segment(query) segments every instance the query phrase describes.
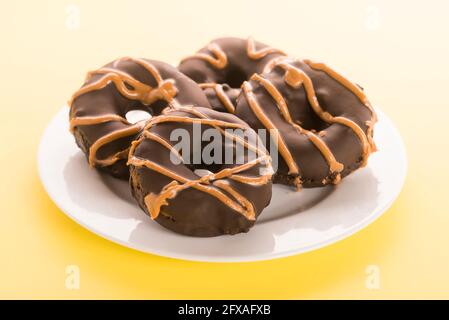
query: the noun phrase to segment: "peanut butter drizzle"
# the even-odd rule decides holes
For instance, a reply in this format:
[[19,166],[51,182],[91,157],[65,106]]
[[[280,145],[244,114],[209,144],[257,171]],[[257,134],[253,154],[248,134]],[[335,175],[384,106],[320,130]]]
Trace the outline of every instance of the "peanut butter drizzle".
[[277,143],[279,152],[285,161],[289,169],[288,174],[299,174],[299,169],[282,137],[278,135],[274,136],[273,134],[277,129],[271,121],[263,111],[254,95],[252,87],[250,83],[245,81],[242,85],[242,88],[246,98],[249,106],[255,115],[264,126],[269,130],[270,134]]
[[[158,100],[165,100],[170,106],[175,108],[179,105],[174,98],[177,93],[177,89],[174,84],[174,80],[170,79],[163,80],[159,72],[151,63],[139,58],[125,57],[114,62],[113,66],[116,67],[120,61],[131,61],[140,65],[146,69],[152,76],[157,84],[155,88],[139,81],[127,73],[113,68],[105,67],[87,73],[86,82],[90,80],[95,75],[102,75],[99,79],[82,87],[73,94],[69,102],[70,108],[75,99],[84,94],[94,91],[102,89],[112,82],[121,95],[130,100],[137,100],[146,105],[150,105]],[[103,166],[111,165],[120,159],[119,155],[126,153],[129,148],[121,151],[107,159],[99,160],[95,157],[99,148],[104,145],[115,140],[138,133],[138,130],[142,129],[141,125],[137,125],[110,133],[99,139],[89,148],[89,163],[92,167],[96,164]],[[123,117],[116,114],[107,114],[105,115],[95,116],[75,117],[70,120],[70,131],[74,132],[75,126],[92,125],[113,121],[118,121],[128,125],[132,125]]]
[[337,174],[334,179],[338,180],[337,176],[339,176],[339,173],[343,170],[344,166],[336,160],[332,152],[323,140],[317,135],[311,131],[303,128],[292,120],[286,101],[282,95],[272,82],[263,77],[258,74],[254,74],[250,79],[257,82],[266,89],[271,96],[275,102],[281,114],[286,121],[296,129],[299,133],[307,136],[308,138],[315,146],[320,152],[329,165],[329,169],[331,174],[337,172]]
[[253,177],[249,177],[236,174],[234,174],[228,178],[240,182],[253,185],[254,186],[261,186],[268,183],[271,179],[271,176]]
[[204,60],[210,64],[214,67],[218,69],[222,69],[226,67],[227,63],[228,63],[227,56],[223,50],[222,50],[218,44],[211,42],[207,47],[207,49],[216,57],[214,57],[209,54],[200,52],[195,54],[191,56],[185,57],[185,58],[181,60],[181,63],[187,60],[192,59],[199,59]]
[[250,59],[257,60],[263,58],[268,55],[270,54],[277,53],[284,55],[286,55],[284,52],[278,49],[270,47],[266,47],[261,49],[257,51],[255,46],[255,42],[253,38],[249,37],[247,40],[247,54]]
[[[210,125],[214,128],[218,130],[226,137],[241,144],[246,148],[254,152],[258,155],[268,155],[268,151],[267,151],[263,149],[262,150],[260,146],[255,146],[249,143],[240,137],[236,135],[233,135],[226,131],[222,129],[219,125],[212,123],[207,123]],[[203,113],[196,109],[191,107],[185,106],[186,107],[181,107],[179,110],[192,114],[202,119],[210,119],[204,114]],[[236,128],[244,129],[242,130],[247,129],[244,125],[240,125]],[[270,157],[267,158],[271,161]]]
[[[165,115],[162,117],[155,117],[150,120],[145,128],[146,130],[150,127],[155,124],[169,122],[191,123],[194,124],[201,124],[214,126],[214,125],[218,126],[222,126],[227,128],[244,129],[245,127],[239,124],[233,123],[212,119],[205,119],[191,118],[180,116]],[[179,109],[182,110],[184,109]]]
[[[161,192],[158,194],[151,193],[144,197],[144,201],[152,219],[156,219],[160,212],[161,207],[168,204],[167,200],[175,197],[178,192],[191,187],[214,196],[232,209],[246,217],[249,220],[255,220],[255,211],[251,202],[246,198],[231,187],[229,183],[220,179],[228,178],[243,183],[257,185],[263,185],[270,181],[272,174],[271,166],[268,155],[264,154],[260,157],[241,165],[231,168],[227,168],[215,173],[208,174],[196,180],[190,180],[164,167],[149,160],[137,158],[134,154],[135,150],[140,143],[145,139],[149,137],[144,134],[138,140],[133,142],[130,150],[128,163],[137,167],[143,166],[160,173],[174,180],[162,188]],[[269,167],[268,173],[259,177],[248,177],[236,174],[251,168],[259,163],[263,163]],[[182,121],[186,119],[196,120],[191,118],[185,118],[174,116],[172,117],[165,115],[151,119],[145,129],[145,133],[153,125],[157,123],[167,122],[165,121],[157,120],[157,118],[170,118],[166,121]],[[219,126],[233,127],[234,124],[207,118],[196,119],[201,121],[205,124],[212,125],[212,121],[216,122],[215,126]],[[175,149],[166,140],[157,138],[153,141],[157,141],[170,150]],[[232,196],[234,200],[218,189],[222,189]],[[194,112],[197,111],[190,108],[183,108]],[[235,139],[237,141],[241,142],[241,140]]]
[[145,130],[144,132],[143,130],[143,136],[146,138],[157,142],[166,148],[177,157],[182,161],[183,161],[183,158],[182,157],[176,149],[166,140],[160,136],[156,134]]
[[215,92],[220,101],[229,113],[235,113],[235,107],[232,102],[226,94],[223,89],[223,85],[216,83],[203,83],[198,85],[203,89],[208,88],[212,88]]
[[227,192],[233,197],[234,197],[242,208],[247,209],[245,210],[249,213],[241,212],[248,220],[253,221],[256,219],[255,215],[255,211],[253,205],[248,199],[238,192],[233,188],[232,187],[228,181],[224,180],[218,180],[211,183],[215,186]]
[[271,72],[278,63],[283,60],[289,57],[285,56],[280,56],[282,57],[277,57],[269,61],[264,67],[262,74],[266,73]]
[[[204,192],[213,196],[231,208],[244,216],[249,220],[255,220],[255,213],[254,208],[248,200],[242,201],[243,197],[239,193],[236,197],[237,192],[229,186],[226,191],[234,197],[237,201],[237,202],[233,200],[221,191],[218,188],[223,188],[215,182],[211,187],[210,182],[214,179],[213,175],[207,175],[196,180],[190,180],[177,174],[170,170],[151,161],[135,158],[131,158],[131,164],[135,166],[143,166],[160,173],[175,180],[163,188],[159,194],[149,193],[144,200],[152,219],[155,219],[159,216],[161,207],[165,205],[168,205],[167,200],[172,199],[181,191],[191,187],[200,191]],[[231,193],[229,189],[232,189],[235,193]]]
[[375,151],[376,147],[375,143],[373,139],[373,129],[374,125],[378,120],[377,115],[368,99],[362,90],[356,85],[354,83],[325,64],[323,63],[312,62],[311,60],[305,59],[303,62],[313,69],[322,71],[324,72],[352,92],[371,112],[372,118],[365,123],[368,127],[367,132],[367,137],[371,147],[371,151]]
[[[267,161],[271,163],[271,158],[266,150],[261,148],[261,146],[253,145],[247,142],[247,141],[236,135],[234,135],[227,131],[221,127],[225,127],[246,130],[244,129],[248,129],[244,126],[239,124],[235,124],[214,119],[211,119],[199,110],[192,107],[187,106],[183,106],[176,110],[180,110],[193,115],[201,119],[199,123],[209,125],[222,133],[226,137],[241,144],[246,148],[252,151],[257,155],[266,156]],[[172,117],[170,118],[165,118],[163,122],[175,121],[177,119],[181,122],[189,122],[194,123],[192,118],[186,118],[182,117],[182,119]],[[152,126],[155,122],[152,122],[147,125]],[[155,121],[159,122],[155,117]],[[197,124],[199,119],[196,119]],[[192,120],[185,120],[190,119]]]
[[[104,88],[111,82],[113,82],[119,92],[125,97],[131,100],[137,100],[146,105],[149,105],[157,100],[163,99],[170,103],[177,92],[174,86],[173,80],[169,79],[160,83],[156,89],[135,79],[125,72],[118,70],[104,67],[104,68],[89,72],[91,76],[98,74],[103,75],[100,79],[94,82],[80,88],[72,97],[70,104],[78,97],[89,92],[99,90]],[[130,86],[134,89],[129,89],[128,86]]]
[[[207,118],[208,117],[196,109],[189,107],[181,107],[180,111],[189,112],[201,118],[201,124],[209,125],[219,130],[224,135],[232,136],[232,140],[243,145],[246,148],[253,151],[258,155],[260,155],[263,160],[271,164],[271,159],[268,153],[255,146],[251,145],[240,137],[224,130],[219,126],[229,127],[233,127],[234,124],[213,119]],[[196,120],[192,118],[176,117],[170,117],[164,114],[164,119],[163,121],[156,119],[162,117],[155,117],[148,123],[141,137],[137,143],[140,143],[144,138],[148,138],[158,142],[172,152],[178,155],[181,160],[183,160],[182,156],[179,153],[169,142],[158,135],[148,131],[149,128],[155,124],[166,122],[174,122],[195,123],[194,121],[190,121],[187,119]],[[267,183],[270,179],[272,174],[272,170],[268,170],[269,174],[264,175],[260,177],[254,177],[238,176],[235,180],[240,182],[261,185]],[[248,169],[247,164],[242,164],[236,169],[236,173]],[[239,129],[245,129],[245,127],[235,123]],[[136,142],[133,142],[132,150],[134,150]],[[224,169],[223,173],[227,172],[228,169]],[[233,174],[230,178],[233,178]]]
[[114,157],[109,158],[100,160],[96,158],[96,154],[99,149],[106,144],[119,139],[130,136],[135,135],[140,132],[143,126],[140,124],[136,124],[136,125],[119,130],[115,131],[105,135],[97,140],[93,143],[89,150],[89,165],[94,167],[95,163],[105,166],[111,165],[120,159],[117,154],[122,154],[122,152],[117,153]]
[[123,57],[123,58],[119,60],[124,61],[131,61],[136,63],[140,65],[146,69],[153,77],[158,85],[163,82],[163,80],[159,72],[152,64],[148,62],[143,59],[139,58],[127,57]]
[[[164,81],[161,76],[158,70],[150,63],[144,60],[139,58],[125,57],[124,60],[129,60],[139,64],[144,67],[147,71],[151,73],[159,87],[163,87]],[[177,93],[177,88],[173,87],[174,91],[175,90],[173,94],[168,90],[162,90],[162,94],[164,95],[164,100],[168,103],[170,107],[175,108],[179,108],[180,104],[175,98],[175,97]],[[169,82],[174,82],[174,80],[170,79],[165,80]]]
[[[145,203],[153,219],[157,218],[160,212],[161,207],[168,204],[165,200],[172,199],[180,191],[191,187],[211,195],[215,197],[231,208],[244,216],[249,220],[255,220],[255,212],[251,203],[244,197],[236,191],[228,184],[223,189],[223,184],[214,182],[213,185],[226,191],[238,201],[236,202],[217,189],[209,185],[210,181],[227,178],[232,176],[233,172],[238,172],[239,166],[232,169],[225,169],[215,174],[206,175],[196,180],[191,180],[179,175],[174,172],[151,161],[144,159],[140,159],[132,155],[127,163],[138,167],[144,166],[162,174],[175,180],[165,186],[159,194],[151,193],[145,197]],[[246,163],[251,167],[262,161],[261,157],[250,163]]]
[[263,185],[268,183],[271,179],[271,175],[266,175],[258,177],[251,177],[234,174],[229,177],[229,178],[236,181],[243,183],[254,185]]
[[130,125],[130,123],[124,118],[119,115],[113,114],[109,114],[111,115],[94,116],[90,117],[84,116],[86,117],[73,118],[70,122],[70,130],[73,134],[74,129],[76,126],[91,125],[109,122],[114,121],[118,121],[128,125]]
[[339,116],[335,117],[321,108],[317,99],[312,81],[306,73],[300,69],[295,67],[285,60],[278,60],[275,65],[283,68],[286,72],[284,76],[285,82],[293,88],[298,88],[303,85],[309,103],[316,114],[324,121],[331,124],[338,123],[348,127],[356,134],[361,143],[362,149],[362,161],[361,166],[365,166],[367,162],[367,159],[371,151],[370,145],[368,141],[368,136],[358,124],[347,118]]

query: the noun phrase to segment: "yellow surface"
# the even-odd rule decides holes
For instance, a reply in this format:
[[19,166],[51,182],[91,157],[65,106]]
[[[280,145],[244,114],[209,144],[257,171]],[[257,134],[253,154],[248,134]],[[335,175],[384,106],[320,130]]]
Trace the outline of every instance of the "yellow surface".
[[[448,171],[449,63],[449,5],[444,1],[333,1],[327,3],[315,1],[115,1],[72,1],[3,1],[0,12],[1,53],[0,66],[1,107],[0,112],[1,165],[0,204],[0,298],[449,298],[449,249]],[[144,254],[117,245],[88,232],[65,216],[51,201],[41,186],[36,169],[36,153],[41,134],[52,117],[81,83],[85,72],[119,56],[131,55],[176,62],[214,38],[221,35],[252,36],[295,55],[324,61],[363,86],[374,104],[380,106],[396,123],[405,141],[409,158],[409,170],[406,184],[399,198],[383,217],[355,236],[323,249],[302,255],[265,262],[233,264],[219,264],[186,262]],[[68,290],[65,286],[67,265],[78,265],[80,270],[80,290]],[[378,266],[380,273],[380,289],[371,291],[366,286],[366,268],[370,265]],[[79,25],[75,18],[79,8]]]

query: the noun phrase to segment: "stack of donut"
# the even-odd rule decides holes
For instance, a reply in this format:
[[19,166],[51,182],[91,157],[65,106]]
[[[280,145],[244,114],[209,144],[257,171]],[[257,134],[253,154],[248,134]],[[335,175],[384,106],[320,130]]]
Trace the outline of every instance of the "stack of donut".
[[[140,207],[154,220],[166,228],[185,235],[206,237],[247,232],[271,199],[272,182],[287,185],[296,189],[336,184],[353,171],[366,165],[369,155],[376,149],[373,139],[373,126],[378,118],[361,88],[326,65],[308,60],[295,59],[281,51],[251,39],[221,38],[213,41],[196,53],[183,59],[177,68],[159,61],[126,57],[114,61],[97,70],[89,72],[83,85],[70,99],[70,129],[91,166],[121,179],[129,179],[132,193]],[[208,129],[225,139],[217,162],[211,163],[199,157],[199,162],[191,161],[194,156],[203,154],[206,145],[195,137],[196,125],[201,135]],[[190,134],[189,150],[180,153],[171,137],[175,129],[181,129]],[[131,123],[126,119],[127,112],[140,109],[152,115],[151,119]],[[227,152],[234,152],[238,148],[249,151],[233,157],[232,163],[224,161]],[[245,131],[245,138],[232,132]],[[256,156],[248,157],[250,150]]]

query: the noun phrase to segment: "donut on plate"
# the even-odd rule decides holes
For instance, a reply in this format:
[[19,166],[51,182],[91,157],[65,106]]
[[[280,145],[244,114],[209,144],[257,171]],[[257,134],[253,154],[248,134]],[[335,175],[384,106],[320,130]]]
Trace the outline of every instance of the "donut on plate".
[[[264,73],[252,75],[249,81],[244,82],[242,86],[243,91],[237,102],[235,115],[246,122],[254,129],[267,129],[274,133],[278,154],[278,166],[274,177],[274,182],[298,187],[315,187],[338,183],[341,179],[358,168],[365,165],[370,154],[376,149],[373,139],[373,127],[377,119],[376,115],[362,89],[324,64],[310,61],[281,57],[266,64]],[[270,142],[268,138],[266,149],[270,150]]]
[[86,155],[90,165],[119,178],[125,179],[129,178],[129,171],[126,165],[127,157],[131,142],[135,139],[144,126],[144,121],[131,123],[125,118],[128,112],[134,110],[143,110],[154,116],[159,114],[166,107],[176,107],[184,104],[210,107],[205,95],[196,83],[170,65],[158,61],[136,58],[125,57],[109,63],[97,70],[89,72],[83,86],[75,92],[70,101],[70,129],[75,136],[76,142]]
[[[248,125],[233,115],[199,107],[182,107],[177,109],[166,109],[162,115],[153,118],[148,122],[139,139],[132,143],[128,163],[130,167],[130,183],[133,195],[143,210],[154,220],[163,226],[175,232],[190,236],[207,237],[246,232],[252,227],[262,210],[269,204],[271,197],[271,178],[272,174],[271,159],[257,135]],[[197,137],[208,134],[220,137],[218,148],[213,151],[214,161],[208,161],[204,154],[209,145]],[[187,149],[180,150],[172,140],[172,135],[182,129],[188,138]],[[197,155],[203,156],[195,161]]]
[[178,67],[180,71],[188,76],[198,83],[204,90],[213,109],[225,112],[234,113],[235,109],[235,104],[237,97],[240,93],[241,84],[255,73],[260,73],[268,62],[277,57],[284,56],[283,52],[267,45],[253,40],[252,38],[244,39],[228,37],[214,40],[195,54],[187,57],[183,59]]

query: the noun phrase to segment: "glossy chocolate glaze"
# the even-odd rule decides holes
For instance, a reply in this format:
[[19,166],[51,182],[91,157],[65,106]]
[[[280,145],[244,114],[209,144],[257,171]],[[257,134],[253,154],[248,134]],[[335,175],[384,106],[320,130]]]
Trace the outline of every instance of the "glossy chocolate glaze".
[[273,128],[279,130],[278,148],[279,152],[279,165],[274,177],[274,182],[301,187],[314,187],[337,183],[344,177],[358,168],[365,165],[369,154],[376,150],[372,139],[373,127],[377,118],[369,102],[360,88],[325,65],[314,63],[308,60],[297,60],[289,58],[278,58],[269,63],[262,74],[253,75],[249,81],[243,84],[243,91],[237,100],[236,115],[247,123],[254,129]]
[[88,73],[85,83],[73,96],[70,102],[70,115],[71,129],[78,145],[84,152],[91,166],[107,172],[116,177],[124,179],[129,178],[129,171],[126,165],[127,157],[131,142],[135,139],[144,126],[144,122],[133,124],[128,122],[125,117],[127,112],[134,110],[144,110],[154,116],[159,115],[165,107],[176,108],[181,105],[200,105],[204,107],[209,107],[209,103],[205,95],[198,85],[171,65],[158,61],[125,57],[114,61],[97,70]]
[[[251,38],[247,39],[235,38],[228,37],[214,40],[205,47],[201,49],[194,55],[184,58],[178,67],[178,69],[198,83],[216,84],[215,87],[208,86],[204,87],[210,103],[215,110],[233,113],[235,108],[235,100],[241,90],[240,88],[243,81],[248,80],[253,74],[262,72],[266,64],[273,59],[285,55],[282,51],[268,46],[268,45],[255,41]],[[223,91],[232,103],[232,106],[220,95],[220,91]]]
[[[193,236],[206,237],[246,232],[252,227],[262,210],[269,204],[271,197],[271,178],[272,174],[271,159],[254,131],[245,123],[233,115],[204,108],[182,107],[176,110],[167,110],[161,115],[150,120],[138,140],[134,142],[129,155],[129,162],[131,175],[130,183],[133,194],[142,209],[153,219],[165,227],[178,233]],[[206,129],[216,130],[221,136],[225,134],[235,139],[235,145],[223,143],[222,159],[216,163],[207,164],[202,161],[192,165],[192,158],[195,152],[200,154],[207,143],[195,144],[193,132],[193,122],[200,124],[201,135]],[[170,157],[171,152],[176,157],[180,156],[172,146],[178,142],[169,140],[174,129],[185,129],[191,138],[190,143],[190,159],[184,159],[181,164],[175,164]],[[224,164],[226,152],[230,152],[229,148],[235,148],[238,142],[246,149],[257,150],[257,158],[249,159],[247,152],[234,159],[233,163]],[[252,139],[244,141],[224,130],[228,128],[242,128]],[[196,169],[209,170],[208,174],[200,175],[195,172]]]

